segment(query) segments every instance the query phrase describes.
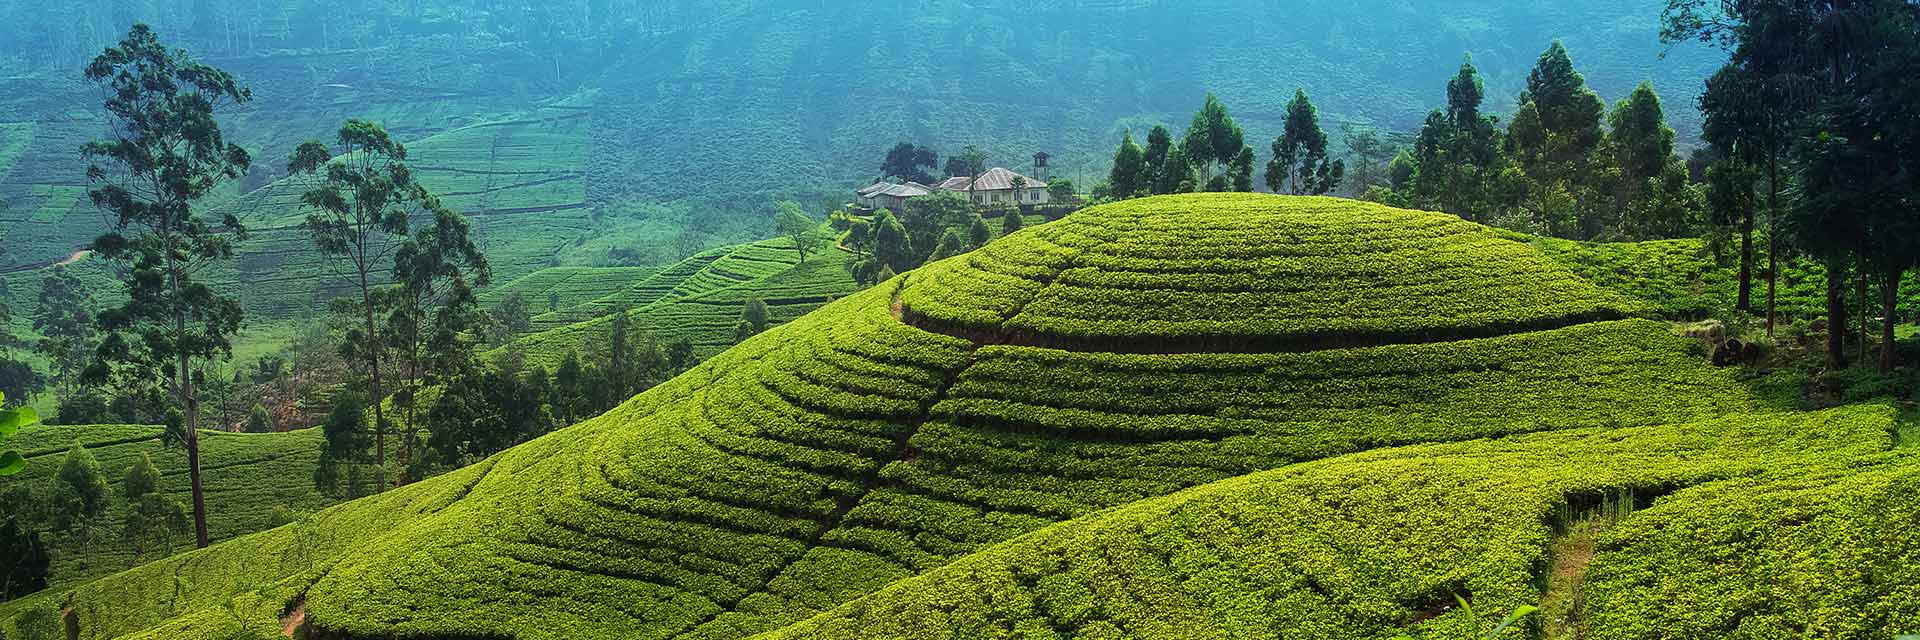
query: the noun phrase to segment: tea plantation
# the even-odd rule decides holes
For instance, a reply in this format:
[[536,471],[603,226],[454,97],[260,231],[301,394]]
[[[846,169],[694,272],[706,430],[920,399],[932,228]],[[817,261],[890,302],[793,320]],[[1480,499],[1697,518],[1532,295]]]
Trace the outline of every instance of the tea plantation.
[[[568,283],[623,284],[602,296],[533,317],[534,332],[515,341],[510,348],[522,350],[528,363],[554,370],[571,350],[587,357],[603,348],[615,313],[626,312],[634,327],[664,342],[685,339],[693,344],[697,357],[707,358],[735,344],[735,328],[748,301],[757,299],[767,304],[772,325],[791,321],[833,300],[860,290],[849,269],[850,255],[838,250],[814,250],[803,264],[790,241],[781,239],[712,249],[642,277],[612,273],[607,269],[586,270]],[[540,277],[550,269],[528,277]]]
[[[1920,458],[1892,449],[1893,409],[1866,405],[1812,413],[1787,411],[1701,358],[1644,304],[1598,286],[1524,241],[1448,216],[1324,198],[1193,194],[1107,204],[1025,231],[840,299],[731,348],[598,418],[550,434],[457,472],[101,580],[0,605],[0,632],[54,631],[64,607],[84,638],[275,637],[296,626],[326,638],[1396,638],[1481,638],[1488,627],[1450,604],[1456,594],[1496,613],[1558,597],[1582,602],[1582,638],[1883,638],[1885,629],[1920,628],[1920,538],[1908,524],[1920,515]],[[673,305],[732,302],[725,281],[792,284],[797,298],[834,295],[803,276],[843,258],[813,257],[796,269],[674,266],[675,278],[616,294]],[[1571,595],[1544,586],[1563,514],[1617,502],[1621,524],[1601,534]],[[736,257],[723,251],[699,259],[710,266]]]
[[[107,425],[65,426],[40,425],[24,429],[8,441],[30,460],[24,473],[0,480],[0,491],[26,490],[44,499],[70,448],[77,442],[95,457],[108,484],[110,499],[96,531],[67,531],[47,539],[53,546],[52,578],[56,585],[76,583],[130,568],[136,561],[134,545],[122,539],[120,526],[129,507],[121,497],[121,482],[142,454],[148,455],[161,475],[160,491],[185,503],[189,499],[186,456],[183,448],[163,446],[159,426]],[[312,478],[322,437],[318,428],[276,433],[251,434],[216,431],[203,431],[201,442],[208,464],[203,468],[211,538],[218,542],[278,525],[277,518],[317,510],[336,501],[315,490]],[[163,554],[159,547],[150,544],[143,555],[147,560]],[[175,549],[192,548],[190,534],[175,541]]]

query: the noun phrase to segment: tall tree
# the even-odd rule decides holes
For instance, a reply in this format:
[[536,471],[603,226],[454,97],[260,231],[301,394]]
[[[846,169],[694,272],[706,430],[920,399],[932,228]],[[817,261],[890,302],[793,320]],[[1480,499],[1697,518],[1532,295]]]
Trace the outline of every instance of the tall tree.
[[891,178],[927,184],[935,181],[929,172],[938,166],[938,155],[934,150],[907,142],[900,142],[887,153],[880,169],[883,178]]
[[986,171],[988,159],[985,153],[973,145],[968,145],[960,154],[949,156],[945,165],[945,173],[951,177],[967,176],[968,177],[977,176]]
[[1455,76],[1448,83],[1448,104],[1445,110],[1437,110],[1429,114],[1415,142],[1413,156],[1417,169],[1413,183],[1412,202],[1417,206],[1451,212],[1469,219],[1481,219],[1493,212],[1491,185],[1502,160],[1499,131],[1493,118],[1480,112],[1485,95],[1484,84],[1469,56],[1464,60]]
[[97,335],[94,313],[95,303],[82,282],[63,266],[54,266],[44,279],[37,300],[37,310],[33,320],[34,329],[43,336],[35,349],[49,360],[57,383],[65,394],[71,395],[78,387],[80,376],[87,366]]
[[775,223],[777,233],[793,242],[801,263],[806,261],[808,250],[819,241],[818,230],[819,224],[806,215],[799,204],[791,201],[782,201],[777,204],[779,210]]
[[384,405],[386,395],[382,368],[386,346],[378,319],[388,298],[376,291],[382,285],[376,275],[408,236],[413,218],[428,216],[427,204],[433,199],[416,180],[407,162],[407,150],[376,123],[352,118],[344,123],[334,136],[341,153],[337,157],[321,141],[307,141],[298,147],[287,164],[289,174],[304,177],[306,184],[300,200],[310,212],[304,223],[321,252],[334,258],[334,266],[345,265],[345,275],[354,285],[358,300],[336,305],[343,315],[355,317],[361,324],[347,332],[343,352],[362,363],[369,381],[367,399],[374,416],[375,464],[383,467],[386,462],[386,434],[389,428]]
[[1143,170],[1138,179],[1138,186],[1156,195],[1163,195],[1168,192],[1159,191],[1162,177],[1168,170],[1168,161],[1173,148],[1171,133],[1165,126],[1156,124],[1149,134],[1143,157]]
[[247,150],[226,141],[214,116],[217,105],[247,102],[252,95],[228,74],[163,45],[145,24],[135,24],[121,42],[105,50],[87,66],[85,77],[110,89],[104,105],[115,123],[116,138],[85,144],[91,202],[114,215],[114,228],[91,245],[99,255],[124,267],[129,301],[100,315],[101,327],[109,332],[85,378],[99,383],[115,377],[164,382],[181,416],[177,436],[187,451],[196,540],[203,547],[209,544],[198,434],[201,414],[195,383],[207,363],[231,355],[230,337],[241,326],[241,306],[197,280],[206,269],[233,256],[233,241],[244,236],[244,225],[229,213],[216,226],[195,213],[194,204],[224,182],[240,178],[251,164]]
[[1220,192],[1233,190],[1235,181],[1233,165],[1247,147],[1243,130],[1233,119],[1224,105],[1217,97],[1209,92],[1200,111],[1195,114],[1181,143],[1185,159],[1197,174],[1194,184],[1206,191]]
[[1626,184],[1634,184],[1657,177],[1675,160],[1674,151],[1675,131],[1666,123],[1662,104],[1650,81],[1643,81],[1628,98],[1621,100],[1609,116],[1609,145]]
[[1142,193],[1143,177],[1145,173],[1145,155],[1142,149],[1133,139],[1130,130],[1124,134],[1123,140],[1115,155],[1109,177],[1109,183],[1114,197],[1124,199],[1138,196]]
[[1282,134],[1272,144],[1273,158],[1268,165],[1265,178],[1267,186],[1275,192],[1289,192],[1296,195],[1323,195],[1337,189],[1345,171],[1345,162],[1328,157],[1328,138],[1320,126],[1316,109],[1303,89],[1297,89],[1295,96],[1288,106]]
[[1578,166],[1584,164],[1603,140],[1602,120],[1606,106],[1597,93],[1587,86],[1583,75],[1575,69],[1568,52],[1560,41],[1555,41],[1540,57],[1529,74],[1526,89],[1519,95],[1518,104],[1533,106],[1542,135],[1530,144],[1514,144],[1513,154],[1526,165]]
[[[426,460],[424,456],[415,456],[419,425],[418,391],[423,387],[457,377],[472,365],[474,334],[484,321],[473,292],[490,281],[489,263],[470,238],[470,225],[464,217],[443,205],[429,193],[422,206],[432,213],[432,224],[419,229],[395,250],[390,310],[386,325],[386,342],[398,361],[401,377],[392,398],[396,406],[405,416],[399,460],[409,470],[402,480],[415,476],[413,466]],[[386,469],[376,465],[376,477],[383,491],[386,486]]]

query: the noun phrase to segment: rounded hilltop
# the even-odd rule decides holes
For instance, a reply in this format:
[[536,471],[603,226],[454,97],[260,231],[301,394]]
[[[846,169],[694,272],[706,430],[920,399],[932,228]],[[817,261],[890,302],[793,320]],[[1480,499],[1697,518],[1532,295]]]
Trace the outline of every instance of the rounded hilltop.
[[[210,629],[308,624],[316,637],[658,638],[1205,637],[1391,638],[1401,633],[1468,638],[1473,620],[1444,606],[1457,593],[1490,611],[1568,598],[1542,577],[1562,536],[1554,517],[1624,495],[1628,514],[1573,573],[1591,637],[1766,637],[1816,624],[1846,639],[1920,616],[1920,605],[1868,571],[1821,577],[1769,568],[1864,563],[1904,572],[1920,541],[1875,519],[1920,514],[1914,460],[1887,452],[1891,411],[1786,412],[1696,356],[1663,322],[1633,318],[1638,306],[1576,277],[1529,246],[1453,216],[1326,198],[1190,194],[1102,205],[922,268],[754,337],[605,415],[514,448],[467,469],[322,512],[311,519],[51,595],[100,637],[217,637]],[[1793,612],[1753,595],[1790,588],[1813,605]],[[1732,514],[1770,513],[1768,536],[1750,536]],[[1731,581],[1687,599],[1671,598],[1668,585]]]
[[1275,351],[1460,339],[1558,327],[1631,315],[1640,306],[1576,276],[1532,247],[1452,215],[1399,209],[1344,199],[1243,194],[1198,194],[1131,200],[1090,209],[959,258],[921,269],[908,279],[900,295],[903,312],[915,325],[946,332],[979,332],[995,341],[1103,350]]

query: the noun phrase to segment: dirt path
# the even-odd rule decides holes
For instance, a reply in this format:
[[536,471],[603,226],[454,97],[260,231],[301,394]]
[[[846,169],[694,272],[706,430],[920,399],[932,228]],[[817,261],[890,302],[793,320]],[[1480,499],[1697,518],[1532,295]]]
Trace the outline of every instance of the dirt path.
[[67,257],[53,264],[53,266],[66,266],[77,262],[91,255],[92,251],[88,249],[83,249],[74,252]]

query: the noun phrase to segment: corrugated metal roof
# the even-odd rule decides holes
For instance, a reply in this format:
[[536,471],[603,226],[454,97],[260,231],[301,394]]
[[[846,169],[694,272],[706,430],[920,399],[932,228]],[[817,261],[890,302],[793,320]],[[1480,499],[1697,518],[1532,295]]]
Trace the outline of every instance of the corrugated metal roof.
[[1017,173],[1004,168],[996,167],[985,172],[972,182],[971,189],[987,191],[1013,189],[1013,181],[1015,177],[1024,178],[1026,188],[1044,188],[1049,187],[1046,183]]

